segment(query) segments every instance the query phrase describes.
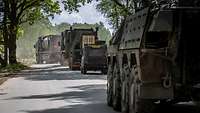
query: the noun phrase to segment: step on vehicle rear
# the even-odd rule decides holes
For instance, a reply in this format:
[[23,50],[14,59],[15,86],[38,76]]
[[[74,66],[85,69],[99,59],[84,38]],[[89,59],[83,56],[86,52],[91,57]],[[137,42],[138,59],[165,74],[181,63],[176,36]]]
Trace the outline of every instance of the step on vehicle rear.
[[[88,70],[89,71],[100,71],[104,74],[107,74],[107,47],[105,43],[105,41],[96,41],[96,43],[94,44],[85,44],[82,50],[81,67],[81,73],[86,74]],[[101,44],[97,42],[99,42],[104,42]]]

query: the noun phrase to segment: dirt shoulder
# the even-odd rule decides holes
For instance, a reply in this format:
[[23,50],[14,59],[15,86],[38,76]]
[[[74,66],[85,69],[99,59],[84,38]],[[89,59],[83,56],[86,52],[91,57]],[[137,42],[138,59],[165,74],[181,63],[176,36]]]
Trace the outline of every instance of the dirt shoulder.
[[1,85],[7,80],[10,78],[15,77],[16,73],[17,73],[23,70],[31,68],[23,64],[19,63],[17,64],[11,65],[5,66],[7,67],[0,68],[0,85]]

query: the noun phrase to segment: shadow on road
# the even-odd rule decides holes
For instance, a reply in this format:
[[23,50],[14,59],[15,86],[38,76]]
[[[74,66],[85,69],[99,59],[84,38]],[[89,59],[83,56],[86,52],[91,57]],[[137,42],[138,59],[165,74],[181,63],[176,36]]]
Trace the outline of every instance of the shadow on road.
[[[82,113],[80,112],[83,111],[83,110],[87,112],[82,112],[83,113],[106,113],[108,112],[104,112],[105,107],[106,106],[100,103],[97,104],[93,104],[83,105],[78,105],[67,107],[68,106],[55,109],[49,109],[38,111],[25,111],[28,113]],[[171,112],[176,113],[199,113],[199,109],[198,111],[196,108],[189,106],[172,106],[175,107],[171,109],[169,108],[162,109],[161,111],[157,112],[158,113],[173,113]],[[111,111],[110,113],[112,113]]]
[[[9,99],[10,100],[33,99],[47,99],[50,101],[64,100],[64,101],[72,103],[70,104],[62,107],[56,108],[51,108],[43,110],[36,110],[30,111],[24,110],[20,112],[33,113],[116,113],[113,109],[107,106],[106,103],[105,96],[106,98],[106,93],[105,84],[99,84],[97,85],[83,85],[72,87],[67,87],[65,88],[72,89],[72,91],[65,92],[56,94],[52,94],[36,95],[25,96],[21,97],[17,97]],[[73,89],[76,90],[80,90],[78,91],[73,91]]]
[[[89,103],[88,102],[94,103],[105,102],[106,93],[105,84],[100,84],[96,85],[83,85],[72,87],[65,87],[71,90],[67,92],[64,92],[56,94],[50,94],[34,95],[27,96],[15,97],[7,100],[17,99],[15,100],[22,99],[47,99],[51,101],[58,100],[76,99],[81,99],[81,101]],[[77,91],[78,90],[80,91]]]
[[6,95],[8,93],[0,93],[0,95]]
[[[11,99],[47,99],[51,101],[63,100],[67,101],[71,100],[75,100],[70,102],[74,104],[75,105],[69,105],[57,108],[51,108],[43,110],[24,111],[22,112],[31,113],[117,113],[111,109],[113,108],[108,107],[106,104],[106,99],[105,101],[106,93],[105,84],[102,84],[98,85],[83,85],[72,87],[66,87],[68,88],[77,89],[81,91],[72,91],[55,94],[34,95],[33,95],[21,97],[16,97]],[[200,109],[196,106],[192,105],[184,105],[178,104],[176,105],[170,106],[166,106],[158,107],[154,113],[196,113],[200,113]]]
[[105,105],[106,104],[100,103],[95,103],[93,104],[89,104],[85,105],[81,104],[77,105],[67,106],[54,109],[50,109],[35,111],[24,111],[22,112],[31,113],[117,113],[115,112],[110,108]]
[[52,66],[43,67],[37,68],[39,67],[33,67],[32,69],[23,71],[24,72],[18,73],[15,75],[18,77],[23,77],[27,80],[37,81],[52,80],[71,80],[88,79],[99,79],[106,80],[106,76],[101,74],[102,73],[97,73],[95,72],[89,73],[85,75],[81,74],[80,71],[70,71],[69,68],[60,66],[61,65],[50,65]]

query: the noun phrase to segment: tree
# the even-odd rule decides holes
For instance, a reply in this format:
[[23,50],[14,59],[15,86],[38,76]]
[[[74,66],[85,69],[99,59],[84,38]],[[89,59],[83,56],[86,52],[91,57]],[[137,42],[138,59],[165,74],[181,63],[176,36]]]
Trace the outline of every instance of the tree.
[[3,35],[2,30],[0,30],[0,64],[4,65],[4,59],[2,58],[3,48],[3,41],[4,43],[3,39],[3,37],[2,33]]
[[97,9],[102,13],[108,18],[111,25],[113,25],[114,30],[115,29],[118,29],[123,20],[125,20],[125,19],[128,15],[132,15],[133,14],[139,10],[145,7],[149,6],[155,2],[157,1],[155,0],[101,0],[97,6]]
[[99,11],[105,15],[109,20],[109,23],[114,27],[112,28],[117,29],[119,27],[122,20],[125,19],[126,16],[134,13],[134,1],[132,0],[120,0],[122,1],[114,0],[101,0],[97,6],[98,11]]
[[62,2],[64,5],[65,10],[69,12],[70,13],[74,11],[78,12],[79,11],[78,8],[81,7],[81,6],[87,4],[85,3],[90,3],[94,0],[63,0]]
[[17,34],[21,24],[27,22],[31,24],[35,21],[39,19],[46,17],[44,16],[49,16],[54,17],[52,16],[56,13],[60,13],[60,9],[59,4],[57,1],[51,0],[3,0],[3,1],[5,5],[6,21],[6,27],[7,25],[6,29],[8,32],[8,42],[10,42],[6,44],[8,44],[9,52],[9,62],[10,64],[14,64],[17,63],[16,56],[16,46]]

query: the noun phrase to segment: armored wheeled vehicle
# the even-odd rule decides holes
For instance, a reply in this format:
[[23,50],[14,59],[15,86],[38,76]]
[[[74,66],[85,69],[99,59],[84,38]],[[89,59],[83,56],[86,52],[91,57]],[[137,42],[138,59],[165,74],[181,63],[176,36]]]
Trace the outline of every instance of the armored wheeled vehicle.
[[200,25],[200,8],[196,4],[195,0],[179,0],[179,2],[162,2],[158,0],[155,5],[151,2],[145,5],[141,2],[134,15],[126,17],[121,26],[110,41],[110,46],[108,49],[108,78],[107,99],[108,105],[117,110],[120,110],[124,113],[147,113],[153,111],[155,107],[155,103],[167,103],[171,104],[175,103],[192,101],[197,104],[200,102],[200,75],[198,74],[200,69],[200,54],[198,51],[198,47],[199,43],[198,38],[200,30],[198,28]]
[[61,47],[62,55],[61,53],[62,61],[60,61],[66,64],[64,65],[68,65],[71,70],[75,70],[80,69],[81,61],[81,52],[84,45],[85,44],[95,44],[95,42],[97,39],[97,33],[98,29],[96,29],[96,31],[91,28],[92,29],[78,29],[74,28],[73,30],[72,26],[69,30],[64,30],[66,31],[62,32]]
[[48,36],[39,37],[35,45],[34,46],[36,54],[36,62],[39,64],[46,64],[59,63],[60,59],[60,43],[59,45],[61,38],[61,36],[59,35],[46,35]]
[[[86,74],[88,70],[89,71],[100,71],[104,74],[108,73],[107,72],[107,44],[106,46],[105,41],[96,41],[96,43],[94,44],[89,44],[85,45],[83,49],[82,50],[81,67],[80,66],[81,70],[81,73]],[[97,43],[100,42],[102,43]]]

